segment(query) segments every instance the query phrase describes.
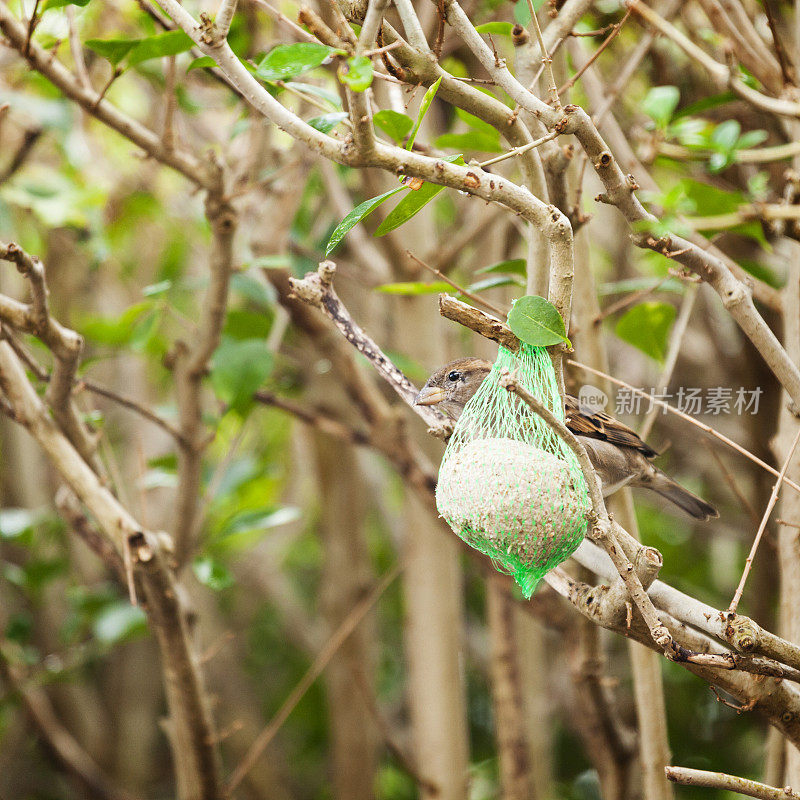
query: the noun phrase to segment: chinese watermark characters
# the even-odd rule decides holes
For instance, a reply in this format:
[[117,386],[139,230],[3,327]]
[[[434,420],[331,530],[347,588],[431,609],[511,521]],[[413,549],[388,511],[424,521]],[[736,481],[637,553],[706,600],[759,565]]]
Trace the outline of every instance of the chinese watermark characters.
[[636,415],[649,413],[653,408],[661,408],[662,413],[667,413],[666,404],[681,412],[692,416],[705,414],[715,416],[724,414],[753,415],[758,414],[759,404],[764,390],[760,387],[749,389],[742,387],[735,388],[718,386],[704,389],[681,387],[674,391],[662,391],[652,388],[648,391],[636,391],[623,387],[617,392],[615,409],[616,413]]

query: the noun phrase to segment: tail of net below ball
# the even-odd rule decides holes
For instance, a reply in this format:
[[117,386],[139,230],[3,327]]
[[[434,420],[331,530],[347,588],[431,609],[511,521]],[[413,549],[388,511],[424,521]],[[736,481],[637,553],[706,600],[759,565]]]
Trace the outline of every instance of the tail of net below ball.
[[574,453],[548,425],[520,399],[500,385],[501,370],[514,372],[517,381],[563,421],[564,414],[552,363],[545,349],[522,344],[517,355],[501,347],[493,369],[467,404],[456,425],[441,464],[436,492],[437,509],[456,533],[472,547],[492,558],[498,570],[511,573],[528,599],[545,573],[570,556],[577,548],[585,535],[590,504],[586,484]]

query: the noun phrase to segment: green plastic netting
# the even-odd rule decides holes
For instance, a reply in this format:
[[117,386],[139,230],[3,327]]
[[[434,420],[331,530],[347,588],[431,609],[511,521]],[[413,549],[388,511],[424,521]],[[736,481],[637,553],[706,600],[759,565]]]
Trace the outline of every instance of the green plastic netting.
[[440,467],[436,496],[438,512],[466,543],[492,558],[497,568],[512,575],[528,599],[545,573],[570,556],[584,538],[590,504],[586,484],[574,453],[524,402],[499,384],[501,370],[514,371],[517,381],[563,421],[564,413],[551,360],[545,349],[522,344],[517,355],[501,347],[492,370],[466,405],[454,429]]

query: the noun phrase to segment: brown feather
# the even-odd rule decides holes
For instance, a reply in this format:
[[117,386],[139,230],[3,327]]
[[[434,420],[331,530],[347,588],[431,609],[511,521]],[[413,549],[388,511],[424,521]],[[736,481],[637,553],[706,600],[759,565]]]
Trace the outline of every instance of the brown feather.
[[566,395],[565,399],[567,427],[575,434],[603,440],[619,446],[630,447],[640,452],[649,459],[655,457],[658,453],[641,439],[632,429],[603,412],[598,412],[588,415],[580,411],[578,400],[574,396]]

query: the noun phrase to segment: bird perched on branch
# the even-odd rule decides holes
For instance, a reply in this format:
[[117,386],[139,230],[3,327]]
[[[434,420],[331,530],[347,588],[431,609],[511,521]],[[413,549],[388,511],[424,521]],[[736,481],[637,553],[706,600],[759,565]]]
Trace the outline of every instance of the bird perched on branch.
[[[718,517],[718,512],[714,507],[681,486],[650,462],[658,453],[644,442],[633,430],[602,412],[589,414],[583,413],[575,396],[567,395],[565,399],[566,413],[566,425],[580,440],[601,480],[603,493],[606,497],[624,486],[648,488],[672,502],[694,518],[702,520]],[[436,406],[455,421],[459,418],[466,404],[475,393],[492,368],[491,362],[477,358],[464,358],[449,363],[433,373],[415,399],[415,405]]]

